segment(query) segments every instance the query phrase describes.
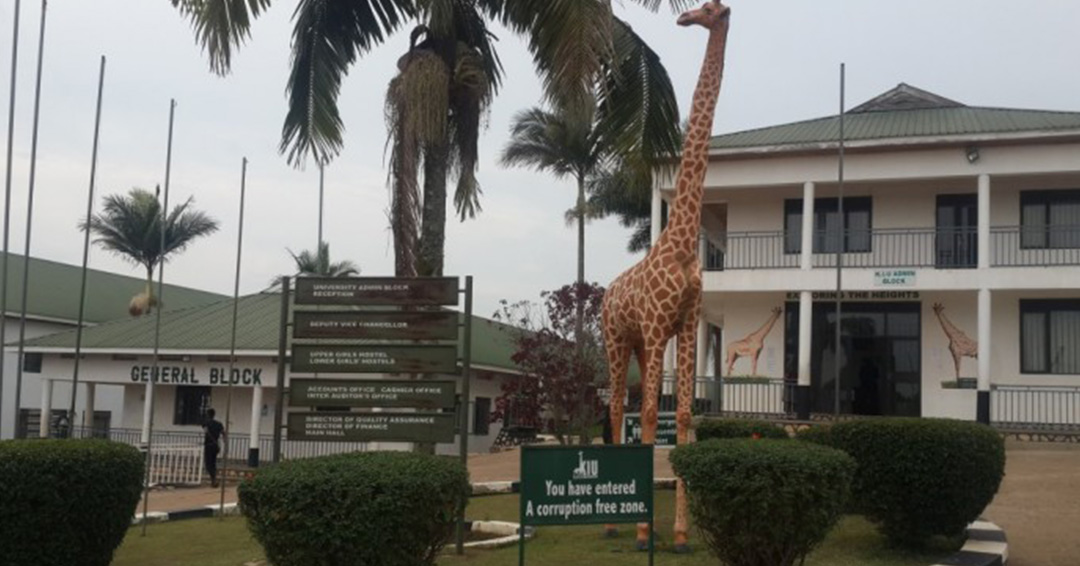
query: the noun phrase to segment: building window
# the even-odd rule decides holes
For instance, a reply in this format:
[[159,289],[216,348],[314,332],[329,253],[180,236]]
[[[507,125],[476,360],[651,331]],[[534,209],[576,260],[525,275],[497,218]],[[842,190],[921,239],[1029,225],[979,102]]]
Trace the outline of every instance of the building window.
[[39,353],[24,353],[23,358],[23,371],[26,373],[41,373],[43,357],[43,354]]
[[474,402],[473,429],[473,435],[489,435],[491,415],[491,399],[484,397],[475,397]]
[[[823,198],[815,199],[814,208],[814,230],[813,253],[837,253],[843,241],[843,251],[849,253],[866,253],[872,251],[871,231],[872,227],[872,199],[868,197],[844,198],[844,222],[841,228],[839,209],[839,200],[835,198]],[[785,253],[792,254],[801,252],[803,199],[787,199],[785,203]]]
[[178,386],[176,390],[174,420],[173,425],[201,425],[204,420],[205,412],[210,406],[211,387],[205,386]]
[[1080,190],[1039,190],[1021,192],[1021,249],[1071,249],[1080,248]]
[[1080,299],[1072,300],[1020,300],[1021,324],[1020,332],[1021,348],[1021,373],[1034,374],[1080,374]]

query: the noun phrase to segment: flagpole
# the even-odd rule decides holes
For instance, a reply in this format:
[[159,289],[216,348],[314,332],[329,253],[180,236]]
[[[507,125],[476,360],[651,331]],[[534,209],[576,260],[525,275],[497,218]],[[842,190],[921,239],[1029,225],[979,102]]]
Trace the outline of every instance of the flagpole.
[[229,431],[233,382],[232,376],[234,372],[236,343],[240,278],[241,274],[242,241],[244,222],[244,208],[245,203],[247,158],[245,156],[242,161],[237,247],[233,302],[232,322],[230,346],[225,425],[225,449],[223,455],[223,459],[220,498],[220,518],[225,519],[224,508],[226,478],[224,477],[227,470],[230,441]]
[[[90,226],[92,215],[99,141],[100,124],[103,92],[103,84],[106,66],[106,57],[101,55],[92,155],[86,215],[79,306],[78,319],[76,331],[76,340],[71,399],[69,409],[69,419],[72,431],[76,421],[76,404],[80,365],[82,338],[85,313],[88,261],[90,242]],[[87,411],[93,411],[93,407],[87,407]],[[93,423],[92,414],[88,422]]]
[[[163,303],[164,254],[159,252],[158,268],[158,294],[156,307],[152,370],[147,384],[145,396],[143,442],[146,447],[146,459],[144,489],[144,499],[142,523],[142,537],[146,534],[149,493],[149,483],[152,460],[151,456],[154,407],[154,383],[158,379],[161,320],[161,312]],[[177,105],[175,99],[170,99],[170,106],[166,166],[163,203],[160,209],[161,217],[159,222],[160,244],[159,251],[164,253],[168,208],[175,109]],[[148,297],[149,308],[153,308],[153,297]]]
[[324,165],[320,160],[319,167],[320,178],[319,183],[319,203],[318,226],[318,244],[316,250],[316,256],[318,259],[323,243],[323,225],[324,203]]
[[[42,0],[34,104],[32,132],[31,160],[29,178],[26,231],[24,246],[24,265],[22,281],[22,292],[20,316],[20,323],[16,372],[15,405],[17,411],[21,404],[21,394],[23,375],[23,364],[29,280],[31,264],[30,256],[33,212],[33,201],[35,185],[39,126],[41,85],[43,62],[44,39],[47,7],[47,0]],[[42,407],[43,411],[39,422],[43,432],[47,432],[51,419],[51,407]]]
[[[6,325],[7,313],[10,210],[11,206],[14,121],[17,79],[18,43],[21,0],[15,0],[12,53],[7,140],[5,198],[3,229],[3,256],[0,260],[0,439],[2,439],[4,403],[3,399],[5,364]],[[16,414],[14,428],[17,429],[19,407],[15,406],[14,413]]]
[[840,412],[840,387],[841,369],[840,365],[842,341],[842,276],[843,253],[847,244],[848,233],[844,213],[844,168],[845,146],[844,114],[845,108],[845,64],[841,62],[840,71],[840,110],[839,114],[838,209],[840,228],[838,245],[836,255],[836,291],[835,318],[836,322],[834,352],[834,417],[838,419]]

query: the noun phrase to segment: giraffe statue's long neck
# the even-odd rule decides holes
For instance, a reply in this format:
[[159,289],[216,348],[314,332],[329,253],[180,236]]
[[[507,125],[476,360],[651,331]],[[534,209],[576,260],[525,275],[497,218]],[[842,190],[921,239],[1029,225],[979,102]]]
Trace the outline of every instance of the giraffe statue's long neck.
[[942,326],[944,331],[950,338],[959,333],[959,331],[946,317],[943,312],[936,312],[937,316]]
[[676,196],[665,232],[678,235],[673,243],[678,246],[691,246],[685,250],[692,257],[696,257],[700,229],[703,188],[708,162],[708,148],[724,67],[728,25],[726,21],[711,30],[706,56],[694,95],[688,130],[684,142],[676,185]]

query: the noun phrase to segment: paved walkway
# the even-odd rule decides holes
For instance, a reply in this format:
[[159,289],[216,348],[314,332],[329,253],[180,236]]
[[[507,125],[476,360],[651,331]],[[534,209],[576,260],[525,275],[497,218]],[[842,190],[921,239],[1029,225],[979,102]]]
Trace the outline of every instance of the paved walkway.
[[[1080,445],[1017,442],[1011,441],[1006,445],[1008,450],[1006,476],[997,496],[984,515],[1005,529],[1010,543],[1010,566],[1074,566],[1080,563]],[[513,450],[494,454],[478,454],[470,457],[469,465],[472,482],[518,480],[520,452]],[[150,497],[150,510],[155,511],[174,511],[218,503],[220,496],[219,489],[205,488],[153,491]],[[654,471],[656,477],[674,477],[667,459],[668,449],[657,449]],[[235,487],[231,486],[226,489],[225,502],[236,502]]]

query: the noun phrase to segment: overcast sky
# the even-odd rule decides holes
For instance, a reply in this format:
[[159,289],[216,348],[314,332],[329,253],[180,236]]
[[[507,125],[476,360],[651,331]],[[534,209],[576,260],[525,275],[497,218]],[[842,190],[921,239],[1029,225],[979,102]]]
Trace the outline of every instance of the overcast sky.
[[[294,170],[277,151],[285,101],[292,13],[298,0],[280,0],[254,25],[252,37],[236,59],[230,77],[212,76],[188,26],[166,0],[51,0],[48,15],[31,255],[78,265],[83,241],[75,225],[85,212],[99,56],[108,56],[97,190],[99,195],[152,187],[163,180],[169,98],[178,100],[171,200],[188,198],[221,221],[222,231],[195,244],[166,266],[166,281],[226,293],[232,291],[241,157],[249,158],[248,199],[241,292],[256,292],[293,265],[286,251],[314,248],[317,237],[317,169]],[[1080,111],[1080,1],[912,0],[897,2],[851,0],[730,0],[733,10],[727,69],[713,131],[721,133],[825,116],[837,109],[839,63],[847,62],[849,108],[902,82],[972,105]],[[539,102],[541,91],[522,40],[498,28],[500,54],[507,70],[505,84],[494,104],[481,143],[482,214],[474,221],[447,224],[447,275],[474,275],[478,314],[490,315],[499,299],[522,300],[571,281],[575,273],[575,231],[564,226],[563,213],[574,201],[574,186],[529,171],[500,169],[497,162],[513,113]],[[392,275],[384,146],[383,97],[397,58],[408,46],[407,34],[400,34],[362,59],[345,80],[340,101],[347,130],[343,154],[327,169],[325,231],[334,258],[354,260],[366,275]],[[34,70],[41,1],[23,0],[14,155],[11,250],[23,251],[30,157]],[[704,51],[706,31],[676,27],[671,12],[650,13],[625,0],[615,7],[664,58],[685,113]],[[587,277],[604,285],[640,258],[624,252],[628,231],[609,219],[587,228]],[[0,0],[0,55],[5,129],[14,0]],[[99,249],[91,251],[91,267],[141,276],[140,270]]]

